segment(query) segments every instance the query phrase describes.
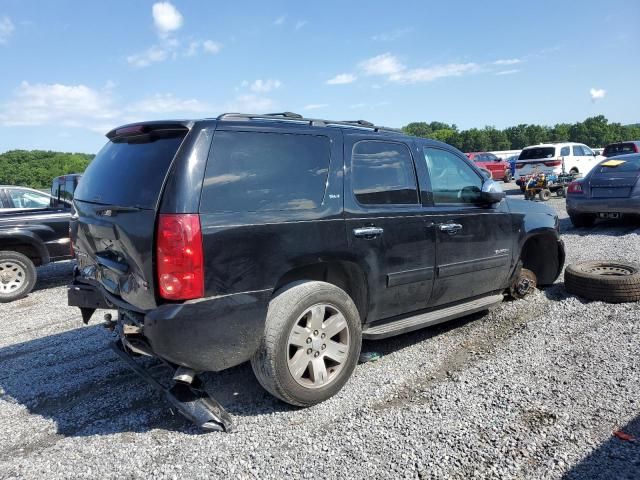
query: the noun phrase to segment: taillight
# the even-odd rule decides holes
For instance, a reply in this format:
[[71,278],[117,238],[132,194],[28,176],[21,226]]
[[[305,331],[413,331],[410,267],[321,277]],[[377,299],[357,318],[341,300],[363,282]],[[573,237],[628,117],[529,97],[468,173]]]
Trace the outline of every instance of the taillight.
[[638,144],[633,143],[635,144],[633,144],[634,151],[635,153],[639,153],[640,152],[640,148],[639,148]]
[[75,255],[75,254],[73,246],[73,241],[71,233],[71,226],[69,226],[68,234],[69,236],[69,242],[70,254],[73,258]]
[[566,191],[570,194],[581,194],[583,193],[582,184],[581,182],[571,182],[568,186],[568,190]]
[[524,167],[524,163],[516,163],[516,168],[519,169]]
[[157,274],[160,297],[170,300],[185,300],[199,298],[204,295],[204,276],[202,238],[199,214],[160,214],[156,241],[157,257]]
[[547,161],[543,162],[545,166],[550,167],[557,167],[562,165],[562,159],[553,159],[555,160]]

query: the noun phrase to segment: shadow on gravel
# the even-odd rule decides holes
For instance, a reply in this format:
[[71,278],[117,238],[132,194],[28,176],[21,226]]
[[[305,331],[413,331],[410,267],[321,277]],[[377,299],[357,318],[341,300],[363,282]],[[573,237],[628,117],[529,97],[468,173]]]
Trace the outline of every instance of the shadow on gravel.
[[626,479],[638,479],[640,475],[640,415],[619,430],[624,433],[635,437],[635,441],[625,441],[613,435],[605,442],[565,474],[563,478],[567,480]]
[[383,355],[387,355],[440,335],[452,330],[459,328],[467,324],[480,319],[486,315],[486,312],[480,312],[450,321],[437,325],[381,340],[363,340],[362,351],[364,352],[368,351],[381,353]]
[[[195,435],[201,432],[178,414],[173,415],[164,399],[126,366],[108,346],[113,339],[112,334],[101,326],[92,326],[77,329],[0,349],[0,406],[4,402],[20,404],[27,408],[28,412],[55,421],[58,435],[73,436],[106,435],[121,432],[142,432],[154,429],[166,429]],[[232,415],[252,416],[293,409],[268,395],[255,380],[249,365],[245,364],[220,373],[202,375],[207,389]],[[137,359],[166,385],[170,379],[170,371],[154,359]],[[9,453],[0,444],[0,458]]]
[[73,269],[76,261],[70,260],[68,261],[58,262],[52,263],[46,266],[38,268],[37,271],[38,278],[33,291],[36,291],[68,285],[72,281]]

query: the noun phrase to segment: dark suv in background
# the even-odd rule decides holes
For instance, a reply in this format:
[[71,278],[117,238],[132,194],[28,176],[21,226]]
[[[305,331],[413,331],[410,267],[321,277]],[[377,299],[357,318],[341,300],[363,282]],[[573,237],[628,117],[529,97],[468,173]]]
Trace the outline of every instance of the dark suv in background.
[[[532,284],[553,284],[565,262],[556,213],[547,206],[505,198],[497,183],[485,177],[460,151],[440,142],[409,136],[365,122],[339,122],[311,119],[288,113],[267,115],[224,114],[216,119],[140,123],[115,129],[107,135],[109,140],[87,169],[75,194],[71,236],[78,263],[73,284],[69,288],[69,304],[80,307],[86,322],[98,307],[118,309],[118,319],[107,323],[119,333],[121,357],[133,353],[157,356],[176,368],[175,379],[190,384],[198,371],[219,371],[250,360],[257,379],[272,394],[290,404],[305,406],[323,401],[340,390],[356,367],[362,338],[380,339],[494,307],[502,301],[505,290],[522,296]],[[173,404],[190,403],[180,411],[209,429],[214,424],[227,426],[219,408],[209,423],[193,412],[194,399],[169,395]]]

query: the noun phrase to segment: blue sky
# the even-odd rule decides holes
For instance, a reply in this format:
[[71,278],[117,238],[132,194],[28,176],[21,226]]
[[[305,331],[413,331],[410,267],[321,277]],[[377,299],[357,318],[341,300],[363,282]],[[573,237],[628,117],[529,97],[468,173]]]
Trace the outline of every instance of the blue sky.
[[54,1],[0,0],[0,151],[17,148],[96,152],[105,141],[104,132],[120,124],[148,119],[210,117],[226,111],[293,111],[316,117],[336,119],[365,119],[395,128],[413,121],[445,121],[466,128],[493,125],[500,128],[520,123],[576,122],[601,112],[613,122],[640,123],[640,37],[638,1],[434,2],[354,2],[237,2],[178,0],[169,2],[111,0],[107,1],[58,0]]

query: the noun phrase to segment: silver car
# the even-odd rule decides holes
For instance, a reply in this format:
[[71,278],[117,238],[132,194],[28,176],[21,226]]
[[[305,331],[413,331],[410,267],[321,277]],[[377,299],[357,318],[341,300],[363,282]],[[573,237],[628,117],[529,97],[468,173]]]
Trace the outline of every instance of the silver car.
[[592,225],[597,218],[618,218],[630,216],[640,217],[640,154],[630,154],[612,157],[599,163],[583,178],[570,184],[567,193],[567,210],[574,227],[587,227]]

